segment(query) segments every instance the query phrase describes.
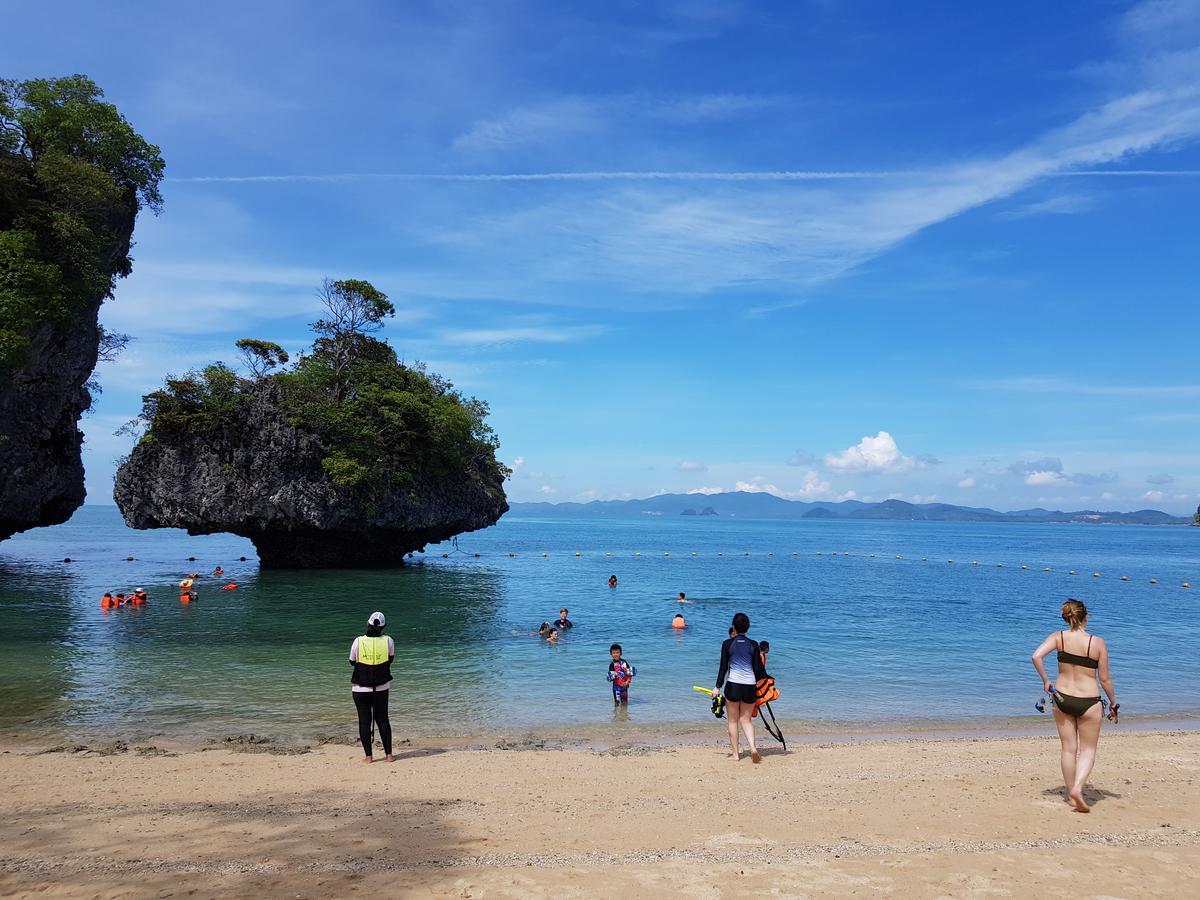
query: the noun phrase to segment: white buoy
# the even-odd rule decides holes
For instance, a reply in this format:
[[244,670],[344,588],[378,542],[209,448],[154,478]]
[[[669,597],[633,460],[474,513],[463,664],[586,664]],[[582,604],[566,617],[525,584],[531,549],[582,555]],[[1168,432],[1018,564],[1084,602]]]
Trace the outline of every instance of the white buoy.
[[575,557],[581,557],[582,555],[582,553],[580,552],[576,552],[575,555]]
[[636,557],[640,557],[641,555],[640,551],[635,551],[633,555]]
[[1075,570],[1069,570],[1068,574],[1071,576],[1077,575],[1076,574]]
[[1024,564],[1022,564],[1021,567],[1022,570],[1028,570],[1028,566]]
[[1151,578],[1149,583],[1153,585],[1158,584],[1158,580],[1154,578]]
[[663,552],[663,557],[669,557],[669,552]]
[[1004,568],[1004,564],[1003,563],[999,563],[995,565],[998,568]]
[[1128,576],[1121,576],[1120,580],[1125,582],[1129,581],[1129,580]]
[[1094,578],[1098,578],[1102,576],[1100,572],[1094,572],[1093,575]]
[[902,559],[902,556],[900,555],[896,555],[895,559]]
[[976,566],[979,564],[977,560],[972,560],[972,562],[971,564]]

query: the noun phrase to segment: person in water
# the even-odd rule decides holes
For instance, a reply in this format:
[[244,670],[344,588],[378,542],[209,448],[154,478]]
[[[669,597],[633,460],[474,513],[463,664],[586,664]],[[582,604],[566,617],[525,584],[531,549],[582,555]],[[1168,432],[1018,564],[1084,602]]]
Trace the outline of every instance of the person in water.
[[566,629],[573,627],[573,623],[568,619],[568,609],[564,607],[565,608],[560,609],[560,618],[553,624],[560,632]]
[[760,652],[760,657],[765,670],[767,659],[767,657],[770,650],[770,646],[769,642],[764,640],[764,641],[759,642]]
[[675,629],[682,629],[686,628],[686,622],[684,616],[680,613],[676,613],[671,622],[671,627]]
[[559,633],[558,629],[552,627],[546,637],[548,643],[558,643]]
[[719,667],[716,680],[716,690],[720,693],[723,685],[731,750],[735,761],[740,759],[739,726],[746,737],[753,764],[761,763],[761,757],[756,748],[752,716],[757,698],[756,687],[758,680],[767,677],[761,656],[761,647],[745,635],[751,625],[746,613],[738,612],[733,618],[731,630],[735,633],[722,644]]
[[610,588],[618,586],[618,581],[617,577],[614,573],[608,580],[608,585]]
[[536,634],[541,637],[546,638],[548,637],[551,630],[549,623],[544,621],[539,628],[538,632]]
[[101,607],[107,609],[116,605],[115,600],[111,592],[106,592],[102,597],[100,603]]
[[[1077,812],[1088,813],[1090,809],[1083,796],[1083,789],[1094,766],[1103,711],[1097,680],[1107,694],[1110,705],[1109,719],[1116,723],[1119,706],[1110,672],[1107,646],[1104,639],[1087,631],[1088,612],[1084,603],[1069,598],[1061,607],[1061,615],[1070,630],[1060,630],[1049,635],[1032,654],[1032,663],[1042,680],[1043,690],[1053,698],[1053,711],[1061,742],[1061,769],[1067,792],[1066,802]],[[1045,672],[1044,658],[1056,649],[1058,668],[1056,682],[1052,683]]]
[[681,604],[689,604],[693,602],[687,599],[684,591],[679,591],[677,602]]
[[627,704],[631,681],[636,675],[636,667],[623,658],[621,645],[614,643],[610,648],[611,661],[608,670],[607,679],[612,685],[614,704]]
[[352,694],[358,715],[359,735],[365,754],[364,763],[373,763],[373,745],[372,720],[378,728],[387,761],[392,762],[392,734],[388,712],[388,700],[392,679],[390,667],[395,655],[394,641],[390,636],[384,636],[385,618],[383,612],[373,612],[367,621],[366,633],[353,640],[348,658],[353,668],[352,679]]
[[219,577],[223,575],[224,571],[221,566],[217,566],[212,573],[214,577]]
[[146,604],[148,597],[147,592],[140,588],[135,588],[131,597],[131,604],[140,606]]

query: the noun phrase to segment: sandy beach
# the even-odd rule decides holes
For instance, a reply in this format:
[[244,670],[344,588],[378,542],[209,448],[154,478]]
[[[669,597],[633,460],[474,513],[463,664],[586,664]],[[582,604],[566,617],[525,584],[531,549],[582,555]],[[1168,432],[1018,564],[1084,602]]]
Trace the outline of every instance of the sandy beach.
[[1200,895],[1200,733],[1108,731],[1090,791],[1091,815],[1072,814],[1062,801],[1055,737],[871,740],[804,744],[784,753],[772,746],[761,765],[730,761],[717,739],[673,746],[625,745],[561,749],[552,742],[509,740],[484,745],[426,742],[400,744],[397,762],[364,765],[353,746],[324,745],[302,753],[268,744],[188,750],[119,745],[54,749],[10,746],[0,754],[0,895],[62,897],[278,896],[335,897],[367,892],[388,896],[507,897],[530,896],[960,896],[1183,897]]

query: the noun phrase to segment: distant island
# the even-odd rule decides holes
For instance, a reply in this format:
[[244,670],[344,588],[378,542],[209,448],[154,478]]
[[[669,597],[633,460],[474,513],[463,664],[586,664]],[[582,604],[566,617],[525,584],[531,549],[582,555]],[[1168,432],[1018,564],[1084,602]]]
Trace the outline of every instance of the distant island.
[[643,499],[580,502],[518,502],[509,504],[513,514],[600,517],[635,517],[648,515],[798,519],[822,519],[1013,522],[1168,525],[1191,524],[1192,517],[1174,516],[1159,510],[1146,509],[1130,512],[1088,510],[1064,511],[1035,508],[1004,512],[987,508],[967,507],[941,503],[915,504],[895,499],[872,503],[854,500],[809,502],[785,499],[763,492],[728,492],[704,496],[709,505],[697,512],[695,494],[665,494]]

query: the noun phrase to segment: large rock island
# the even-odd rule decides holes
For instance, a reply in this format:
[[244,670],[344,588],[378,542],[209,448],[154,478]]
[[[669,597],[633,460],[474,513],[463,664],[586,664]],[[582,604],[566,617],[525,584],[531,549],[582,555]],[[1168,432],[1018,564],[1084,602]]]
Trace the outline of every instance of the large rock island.
[[314,325],[320,337],[293,368],[270,375],[265,371],[288,360],[281,348],[266,341],[239,341],[252,377],[244,377],[220,363],[167,383],[164,389],[146,396],[142,418],[147,430],[117,473],[114,497],[128,524],[136,528],[177,527],[196,535],[230,531],[254,541],[264,568],[319,568],[399,565],[408,552],[495,523],[508,508],[502,484],[509,471],[495,459],[496,439],[485,421],[487,405],[461,395],[439,377],[400,363],[388,345],[367,335],[393,309],[385,296],[363,281],[327,282],[322,291],[331,317]]
[[157,189],[163,166],[157,148],[145,143],[89,80],[79,77],[21,82],[0,81],[0,540],[26,529],[65,522],[85,498],[79,418],[91,406],[90,380],[99,354],[118,343],[98,325],[99,307],[111,295],[116,278],[129,274],[131,238],[137,213],[145,205],[157,210],[161,201]]

